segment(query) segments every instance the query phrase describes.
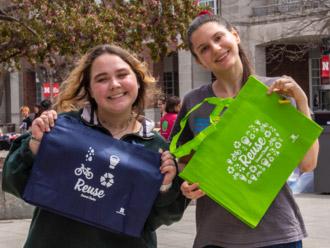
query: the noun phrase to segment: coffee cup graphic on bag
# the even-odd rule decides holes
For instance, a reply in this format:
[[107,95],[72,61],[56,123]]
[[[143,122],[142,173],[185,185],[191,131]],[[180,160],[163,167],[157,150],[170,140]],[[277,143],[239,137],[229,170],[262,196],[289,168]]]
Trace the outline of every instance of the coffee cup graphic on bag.
[[110,158],[110,163],[109,168],[114,169],[115,169],[118,164],[119,164],[120,160],[120,159],[119,157],[115,155],[111,155]]

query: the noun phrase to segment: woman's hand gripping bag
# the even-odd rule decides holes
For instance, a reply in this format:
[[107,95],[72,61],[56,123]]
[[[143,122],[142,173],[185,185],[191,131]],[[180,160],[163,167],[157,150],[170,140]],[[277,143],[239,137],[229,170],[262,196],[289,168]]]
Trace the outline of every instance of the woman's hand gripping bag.
[[49,133],[45,133],[33,166],[32,172],[23,195],[24,200],[34,205],[78,221],[111,231],[136,237],[140,236],[141,232],[155,200],[159,192],[163,177],[159,170],[161,158],[160,154],[147,150],[142,147],[118,140],[84,125],[80,120],[67,116],[59,116],[56,124]]
[[[250,77],[235,99],[228,99],[211,98],[203,100],[217,105],[210,117],[211,125],[202,131],[193,139],[177,148],[176,144],[188,118],[190,113],[200,106],[193,108],[181,122],[181,132],[174,136],[171,145],[171,152],[179,157],[189,154],[192,150],[196,151],[180,175],[184,179],[190,182],[198,182],[201,189],[211,198],[249,226],[255,228],[258,224],[293,170],[297,167],[306,153],[322,132],[322,128],[298,111],[290,104],[279,104],[281,97],[277,94],[267,95],[267,87],[252,76]],[[219,119],[219,114],[225,105],[229,107]]]

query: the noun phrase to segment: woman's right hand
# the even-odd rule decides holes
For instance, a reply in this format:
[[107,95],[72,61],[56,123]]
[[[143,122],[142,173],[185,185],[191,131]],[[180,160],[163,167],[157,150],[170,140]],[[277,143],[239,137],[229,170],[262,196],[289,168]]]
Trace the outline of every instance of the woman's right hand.
[[186,198],[194,200],[198,199],[203,196],[206,194],[203,191],[199,189],[199,187],[198,183],[189,184],[187,181],[184,181],[181,185],[181,189],[182,193]]
[[31,151],[35,154],[37,153],[39,148],[40,142],[45,132],[49,132],[50,130],[54,125],[57,118],[57,112],[54,110],[48,110],[50,111],[45,111],[37,118],[32,122],[31,131],[33,138],[31,139],[29,144]]

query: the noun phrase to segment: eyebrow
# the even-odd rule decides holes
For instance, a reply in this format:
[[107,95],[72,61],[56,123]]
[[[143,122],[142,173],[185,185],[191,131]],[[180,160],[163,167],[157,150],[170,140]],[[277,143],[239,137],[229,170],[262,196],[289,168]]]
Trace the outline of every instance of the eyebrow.
[[203,43],[201,44],[195,49],[200,50],[200,48],[201,48],[207,44]]
[[[221,31],[216,32],[215,34],[213,34],[211,38],[213,38],[219,34],[223,34],[223,32]],[[203,46],[205,46],[205,43],[203,43],[199,45],[196,49],[198,50]]]
[[130,70],[127,68],[122,68],[115,71],[117,72],[115,73],[126,72]]
[[100,73],[94,76],[94,79],[97,79],[98,77],[107,76],[107,73],[103,72],[101,73]]
[[[94,76],[94,79],[96,79],[103,76],[107,76],[109,74],[105,72],[102,72]],[[118,73],[130,71],[129,70],[128,68],[122,68],[117,70],[116,69],[115,73]]]

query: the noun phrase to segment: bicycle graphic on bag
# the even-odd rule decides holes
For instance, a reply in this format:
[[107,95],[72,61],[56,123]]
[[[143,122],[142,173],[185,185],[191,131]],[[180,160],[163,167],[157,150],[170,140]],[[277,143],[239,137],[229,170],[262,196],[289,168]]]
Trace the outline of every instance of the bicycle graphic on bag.
[[93,177],[93,171],[92,173],[91,168],[87,167],[84,167],[86,166],[82,163],[81,162],[81,167],[76,168],[74,171],[74,172],[76,176],[80,176],[80,175],[84,174],[87,179],[92,179]]

